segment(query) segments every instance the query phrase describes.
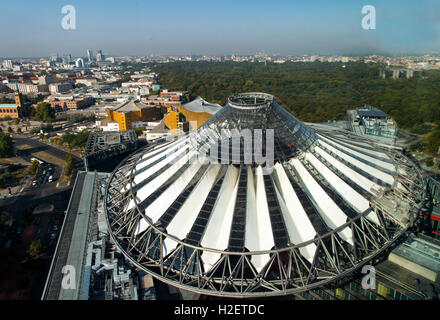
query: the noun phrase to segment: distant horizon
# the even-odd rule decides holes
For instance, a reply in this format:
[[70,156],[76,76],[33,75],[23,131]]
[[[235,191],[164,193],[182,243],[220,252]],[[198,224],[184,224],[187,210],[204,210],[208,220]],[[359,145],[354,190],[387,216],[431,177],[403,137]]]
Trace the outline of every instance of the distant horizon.
[[[324,0],[274,0],[270,4],[262,0],[243,0],[238,2],[233,0],[213,1],[191,0],[186,1],[168,0],[152,3],[130,0],[122,2],[114,0],[99,0],[93,1],[77,0],[66,2],[18,0],[2,4],[2,18],[0,22],[0,57],[35,58],[48,57],[53,54],[68,54],[81,58],[89,47],[99,49],[114,56],[147,56],[152,54],[170,56],[204,55],[211,56],[224,56],[233,54],[244,56],[263,51],[271,56],[301,55],[305,54],[327,56],[337,55],[352,56],[378,55],[385,56],[411,56],[440,51],[440,2],[435,0],[421,0],[416,2],[409,0],[342,0],[330,3]],[[372,6],[375,10],[375,25],[370,29],[365,29],[362,22],[367,15],[362,13],[363,6]],[[67,5],[72,5],[75,12],[74,26],[70,29],[65,29],[66,13],[61,10]]]
[[[416,53],[398,54],[384,54],[378,53],[356,54],[319,54],[315,53],[293,54],[281,54],[273,55],[267,54],[267,56],[272,57],[298,57],[303,56],[340,57],[366,57],[370,56],[393,57],[421,57],[429,55],[430,56],[440,56],[440,50],[435,52]],[[244,54],[231,53],[229,54],[212,54],[210,55],[193,53],[195,54],[155,54],[133,55],[112,55],[111,53],[107,53],[103,52],[104,57],[124,58],[123,57],[135,58],[158,57],[204,57],[202,56],[211,57],[229,57],[233,56],[240,57],[245,57],[254,56],[258,53]],[[48,59],[53,55],[57,54],[59,58],[62,58],[64,54],[70,54],[66,53],[61,54],[54,53],[49,55],[44,56],[26,57],[25,56],[5,57],[0,56],[0,60],[25,60]],[[70,55],[74,58],[87,58],[87,54],[78,56]]]

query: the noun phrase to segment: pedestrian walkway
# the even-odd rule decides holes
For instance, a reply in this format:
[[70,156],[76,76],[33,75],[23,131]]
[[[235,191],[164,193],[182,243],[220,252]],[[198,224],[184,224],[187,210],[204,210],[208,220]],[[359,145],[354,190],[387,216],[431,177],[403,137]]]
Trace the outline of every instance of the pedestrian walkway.
[[0,205],[8,205],[13,204],[21,193],[31,185],[32,177],[27,176],[29,177],[27,177],[21,181],[20,185],[9,188],[11,189],[11,193],[10,195],[9,190],[8,188],[0,190]]

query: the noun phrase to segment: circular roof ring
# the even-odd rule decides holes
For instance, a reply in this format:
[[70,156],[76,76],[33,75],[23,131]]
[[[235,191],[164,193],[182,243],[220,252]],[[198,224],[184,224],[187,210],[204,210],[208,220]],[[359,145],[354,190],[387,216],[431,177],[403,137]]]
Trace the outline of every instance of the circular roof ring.
[[[277,104],[272,95],[261,93],[245,93],[230,97],[227,105],[191,135],[161,140],[139,150],[125,159],[114,171],[107,186],[105,198],[105,212],[111,238],[122,252],[133,264],[162,281],[174,286],[202,294],[226,297],[267,297],[303,292],[345,277],[378,257],[404,237],[421,203],[423,193],[422,176],[417,166],[397,149],[331,126],[316,124],[304,124]],[[274,131],[274,145],[265,148],[273,149],[274,158],[273,171],[264,172],[262,163],[241,161],[209,162],[200,153],[209,149],[215,135],[208,139],[205,133],[209,129],[217,134],[247,128]]]
[[257,92],[252,92],[248,93],[242,93],[229,97],[228,101],[230,106],[235,108],[242,109],[257,109],[264,108],[271,104],[274,100],[273,96],[269,94]]

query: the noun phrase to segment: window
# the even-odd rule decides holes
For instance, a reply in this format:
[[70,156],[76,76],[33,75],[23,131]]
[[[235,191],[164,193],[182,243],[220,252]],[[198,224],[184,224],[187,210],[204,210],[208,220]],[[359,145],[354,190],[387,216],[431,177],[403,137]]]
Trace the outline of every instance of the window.
[[389,291],[389,295],[394,298],[395,298],[396,291],[394,289],[390,288]]
[[383,284],[379,282],[377,284],[377,293],[382,296],[385,297],[389,296],[388,295],[388,287],[387,287]]
[[339,299],[344,299],[345,295],[344,296],[344,292],[341,288],[337,288],[336,291],[336,297]]
[[352,295],[348,293],[346,295],[346,299],[349,300],[357,300],[356,297],[355,297]]

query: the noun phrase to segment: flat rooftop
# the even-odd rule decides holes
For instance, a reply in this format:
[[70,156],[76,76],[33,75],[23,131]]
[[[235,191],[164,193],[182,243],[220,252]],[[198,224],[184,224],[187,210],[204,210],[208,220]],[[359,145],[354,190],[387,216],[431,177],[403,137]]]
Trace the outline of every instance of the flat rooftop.
[[365,118],[390,118],[390,116],[381,110],[374,108],[370,108],[372,109],[358,109],[357,112],[360,117]]
[[89,137],[86,147],[84,155],[86,157],[90,156],[99,152],[107,150],[112,148],[121,144],[133,143],[137,141],[137,136],[134,130],[128,130],[126,131],[118,131],[96,132],[92,132]]
[[[66,215],[61,231],[48,276],[42,298],[42,300],[77,300],[82,293],[80,292],[82,276],[82,271],[85,259],[86,246],[90,239],[92,231],[90,222],[96,213],[95,210],[96,205],[95,196],[97,192],[96,186],[98,177],[106,178],[109,174],[94,172],[90,173],[79,171],[73,188]],[[75,277],[76,283],[74,289],[63,288],[62,281],[64,276],[63,267],[67,265],[72,266],[75,271]]]
[[139,102],[135,101],[127,101],[115,107],[111,108],[112,111],[121,113],[136,112],[140,111],[142,109],[151,108],[155,108],[155,106],[149,106]]

